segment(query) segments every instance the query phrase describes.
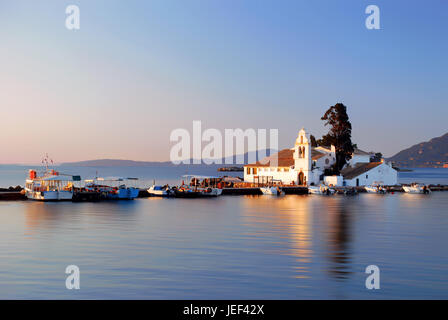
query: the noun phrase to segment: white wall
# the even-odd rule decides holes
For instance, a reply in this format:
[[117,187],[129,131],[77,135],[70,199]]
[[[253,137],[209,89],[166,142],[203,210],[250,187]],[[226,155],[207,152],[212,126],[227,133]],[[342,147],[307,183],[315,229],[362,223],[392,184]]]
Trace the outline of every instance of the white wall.
[[244,181],[247,182],[254,183],[254,177],[256,176],[263,177],[261,176],[268,177],[272,177],[272,179],[276,180],[280,180],[285,184],[289,184],[292,182],[297,183],[297,173],[293,169],[289,169],[289,171],[285,172],[284,172],[282,167],[280,172],[277,171],[277,168],[273,167],[274,168],[262,168],[263,170],[259,170],[262,169],[257,167],[257,174],[252,174],[252,167],[251,169],[251,173],[247,175],[247,168],[244,168]]
[[[316,164],[315,167],[318,168],[323,171],[324,169],[329,168],[335,163],[335,154],[331,153],[327,153],[326,155],[316,160]],[[328,160],[328,164],[327,165],[326,160]]]
[[371,185],[376,183],[384,185],[397,185],[397,179],[398,175],[397,171],[390,166],[383,162],[382,164],[350,180],[344,180],[346,186],[356,186],[356,180],[359,179],[359,186]]
[[348,165],[353,166],[355,166],[356,163],[369,163],[370,161],[370,155],[361,155],[353,154],[351,159],[349,160]]
[[342,186],[343,184],[343,177],[341,176],[325,176],[324,179],[324,184],[328,186]]

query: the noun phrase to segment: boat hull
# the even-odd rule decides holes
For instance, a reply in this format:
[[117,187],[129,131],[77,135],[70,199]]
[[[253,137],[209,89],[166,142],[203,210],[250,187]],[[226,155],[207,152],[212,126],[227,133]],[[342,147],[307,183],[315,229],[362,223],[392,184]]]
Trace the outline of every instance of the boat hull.
[[272,195],[276,196],[284,194],[283,193],[279,188],[275,187],[261,187],[259,188],[263,195]]
[[384,189],[376,187],[369,186],[365,186],[364,189],[365,189],[367,193],[372,193],[383,194],[387,192]]
[[331,195],[335,193],[335,190],[333,189],[328,188],[324,189],[320,187],[319,187],[312,186],[308,187],[308,192],[309,194],[326,195]]
[[174,196],[180,198],[198,198],[213,197],[217,197],[221,195],[222,193],[222,189],[213,188],[209,191],[205,190],[197,190],[199,191],[191,190],[184,190],[186,191],[176,190],[174,192]]
[[425,194],[430,193],[430,189],[422,186],[403,186],[403,188],[404,192],[414,194]]
[[159,197],[169,197],[174,193],[169,189],[168,189],[156,186],[150,187],[147,191],[150,196]]
[[27,190],[26,192],[26,196],[29,200],[42,201],[71,201],[73,198],[73,192],[71,191],[45,191],[39,192]]
[[107,199],[110,200],[132,200],[138,197],[139,193],[139,189],[138,188],[134,188],[130,187],[132,188],[126,188],[118,189],[116,192],[107,194]]

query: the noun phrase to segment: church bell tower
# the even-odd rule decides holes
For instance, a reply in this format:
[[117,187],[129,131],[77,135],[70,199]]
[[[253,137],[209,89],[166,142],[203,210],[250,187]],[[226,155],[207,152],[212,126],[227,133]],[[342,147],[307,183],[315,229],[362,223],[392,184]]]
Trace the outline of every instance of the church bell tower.
[[306,132],[306,131],[303,127],[299,132],[295,143],[294,152],[294,161],[295,165],[294,168],[298,175],[297,183],[300,185],[308,185],[310,180],[312,167],[311,147],[311,143],[310,134]]

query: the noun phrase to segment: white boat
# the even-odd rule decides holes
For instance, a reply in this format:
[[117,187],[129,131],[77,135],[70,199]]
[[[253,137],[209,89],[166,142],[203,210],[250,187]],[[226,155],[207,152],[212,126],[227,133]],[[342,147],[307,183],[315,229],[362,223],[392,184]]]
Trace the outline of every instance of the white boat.
[[168,197],[173,195],[174,193],[169,187],[168,185],[162,186],[152,185],[147,191],[151,196]]
[[386,189],[383,186],[379,185],[373,185],[369,186],[366,186],[364,187],[367,193],[375,193],[382,194],[386,193]]
[[329,188],[330,187],[323,185],[319,185],[321,186],[309,186],[308,189],[308,193],[310,194],[327,195],[331,195],[335,193],[335,189]]
[[37,171],[33,170],[29,170],[29,177],[26,181],[25,188],[25,194],[28,199],[42,201],[69,201],[73,199],[74,189],[74,182],[81,181],[81,177],[77,176],[62,174],[56,171],[47,169],[41,176],[38,176]]
[[104,199],[113,200],[132,200],[138,197],[139,193],[139,189],[135,186],[129,186],[130,183],[139,180],[136,178],[102,178],[96,177],[96,178],[84,181],[86,184],[85,189],[89,191],[98,192],[102,194]]
[[430,188],[429,187],[425,185],[416,184],[412,184],[409,186],[402,186],[403,190],[407,193],[420,194],[427,194],[431,192]]
[[273,186],[271,187],[261,187],[259,188],[263,195],[273,195],[277,196],[279,195],[283,195],[284,193],[285,192],[281,191],[279,187],[275,187]]

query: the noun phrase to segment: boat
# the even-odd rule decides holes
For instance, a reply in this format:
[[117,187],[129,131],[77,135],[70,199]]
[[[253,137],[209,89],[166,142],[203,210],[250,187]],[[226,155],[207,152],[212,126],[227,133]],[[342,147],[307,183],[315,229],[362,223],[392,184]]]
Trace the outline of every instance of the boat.
[[284,195],[284,193],[279,187],[271,186],[269,187],[261,187],[259,188],[263,195],[276,195],[274,196]]
[[167,185],[163,186],[152,185],[147,191],[148,192],[150,196],[167,197],[174,195],[174,191],[170,189],[171,188]]
[[37,170],[29,170],[29,177],[26,181],[25,188],[25,194],[28,199],[42,201],[71,201],[73,198],[75,186],[74,185],[75,182],[81,181],[81,177],[76,175],[62,174],[54,170],[48,170],[48,168],[39,176]]
[[217,197],[221,195],[222,193],[222,189],[210,188],[195,188],[185,187],[181,187],[179,188],[173,188],[174,196],[180,198],[191,198],[212,197]]
[[[181,186],[172,188],[175,197],[184,198],[214,197],[219,197],[222,193],[222,189],[216,187],[218,183],[223,179],[219,177],[206,176],[192,175],[184,175]],[[187,183],[184,182],[187,181]]]
[[368,186],[365,186],[364,189],[365,189],[367,193],[375,193],[380,194],[384,194],[388,191],[381,185],[372,185]]
[[419,194],[427,194],[431,192],[430,188],[428,186],[415,183],[412,184],[408,186],[403,185],[402,187],[404,191],[404,192],[408,193]]
[[87,191],[98,192],[101,194],[103,199],[108,200],[132,200],[138,197],[139,193],[139,188],[132,186],[127,186],[132,182],[138,181],[138,178],[102,178],[96,177],[96,178],[84,181],[86,182],[85,188]]
[[308,193],[310,194],[327,195],[331,195],[335,193],[336,191],[332,188],[328,188],[330,187],[323,185],[319,185],[321,186],[309,186],[308,189]]

